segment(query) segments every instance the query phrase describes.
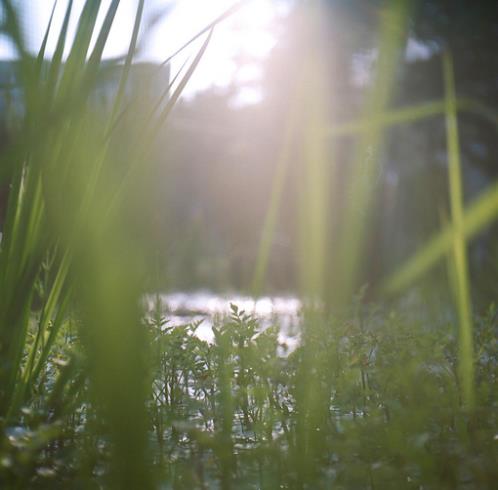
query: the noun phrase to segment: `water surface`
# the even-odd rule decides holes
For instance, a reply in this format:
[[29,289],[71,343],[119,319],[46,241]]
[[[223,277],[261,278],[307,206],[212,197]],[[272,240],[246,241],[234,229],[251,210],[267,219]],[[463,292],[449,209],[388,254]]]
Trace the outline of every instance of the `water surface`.
[[[167,325],[172,326],[183,325],[195,321],[202,321],[196,332],[199,338],[211,342],[214,336],[212,329],[213,324],[230,315],[230,305],[233,304],[246,313],[252,314],[258,319],[262,329],[275,324],[280,326],[279,341],[292,345],[296,343],[297,327],[301,306],[301,302],[297,297],[289,295],[275,296],[268,296],[256,298],[235,293],[218,294],[204,290],[190,292],[177,292],[160,295],[164,313],[168,321]],[[152,308],[155,300],[154,296],[149,296],[149,308]]]

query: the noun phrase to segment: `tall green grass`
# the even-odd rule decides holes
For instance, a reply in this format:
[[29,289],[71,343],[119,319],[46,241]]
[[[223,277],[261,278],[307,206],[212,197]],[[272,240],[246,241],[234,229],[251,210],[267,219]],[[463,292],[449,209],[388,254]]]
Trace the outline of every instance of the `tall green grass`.
[[[73,39],[67,36],[74,3],[69,0],[59,33],[53,32],[53,10],[38,56],[34,57],[27,51],[14,5],[8,0],[3,0],[4,32],[14,44],[18,59],[20,83],[23,91],[24,115],[21,128],[2,157],[3,181],[10,186],[8,207],[0,253],[0,358],[0,415],[4,428],[19,421],[22,407],[36,399],[52,353],[70,315],[77,314],[80,335],[85,349],[84,373],[88,374],[92,404],[105,422],[104,435],[110,437],[112,450],[108,483],[117,488],[151,488],[154,479],[149,467],[146,403],[150,393],[146,331],[143,327],[140,303],[145,289],[143,260],[144,244],[136,238],[138,223],[125,218],[141,210],[151,151],[157,131],[165,122],[208,45],[210,34],[187,70],[179,75],[178,86],[170,94],[170,87],[164,87],[164,95],[153,104],[148,119],[133,121],[139,114],[124,96],[136,50],[142,22],[144,0],[138,2],[127,54],[123,65],[114,67],[120,78],[110,114],[99,114],[92,98],[101,76],[102,58],[120,1],[110,1],[101,26],[96,23],[102,6],[99,0],[86,0]],[[51,404],[71,406],[72,384],[80,362],[75,356],[68,361],[75,368],[62,369],[57,375]],[[45,50],[49,36],[57,38],[54,54],[47,58]],[[212,22],[208,31],[236,10],[236,6]],[[128,153],[118,152],[126,132]]]
[[[444,99],[401,108],[389,109],[389,102],[395,90],[396,68],[406,37],[410,2],[396,2],[396,5],[386,8],[380,27],[377,68],[365,107],[365,115],[359,120],[327,127],[323,121],[318,131],[322,133],[322,139],[316,137],[305,157],[305,179],[312,179],[314,183],[303,199],[304,206],[316,206],[313,210],[300,213],[321,222],[302,227],[300,238],[302,243],[316,243],[300,249],[299,266],[305,273],[304,283],[314,282],[308,277],[314,274],[316,283],[318,274],[326,275],[328,279],[326,289],[307,286],[303,290],[334,305],[335,311],[349,305],[361,286],[358,279],[363,260],[371,208],[375,199],[374,184],[382,151],[384,132],[389,127],[408,124],[434,117],[445,117],[447,130],[448,174],[451,220],[443,229],[387,278],[382,281],[381,292],[388,296],[401,293],[430,271],[432,267],[449,255],[454,263],[454,276],[455,304],[459,319],[461,396],[464,404],[473,407],[474,361],[471,298],[466,252],[467,241],[495,221],[498,214],[498,195],[495,183],[468,206],[464,207],[457,120],[459,112],[471,113],[497,125],[498,115],[494,110],[466,97],[457,97],[450,53],[443,54]],[[332,219],[319,219],[330,210],[330,198],[320,197],[322,184],[330,179],[333,174],[334,163],[329,150],[327,163],[320,175],[315,175],[316,166],[321,159],[318,155],[326,140],[344,137],[356,137],[355,153],[346,185],[348,189],[344,210],[339,219],[338,235],[331,239],[324,231]],[[260,284],[265,271],[277,221],[282,184],[285,177],[285,163],[279,163],[275,176],[267,220],[265,224],[255,276],[255,283]],[[302,105],[300,116],[313,109],[315,101],[319,105],[320,94],[325,91],[307,82],[308,100]],[[285,138],[281,155],[287,155],[292,141]],[[320,70],[307,68],[305,72],[317,76]],[[302,100],[303,96],[296,90],[293,101]],[[316,133],[313,123],[306,121],[305,126]],[[314,233],[318,228],[321,236],[313,240]],[[324,252],[329,257],[326,265],[323,259]],[[295,119],[290,116],[289,124]]]

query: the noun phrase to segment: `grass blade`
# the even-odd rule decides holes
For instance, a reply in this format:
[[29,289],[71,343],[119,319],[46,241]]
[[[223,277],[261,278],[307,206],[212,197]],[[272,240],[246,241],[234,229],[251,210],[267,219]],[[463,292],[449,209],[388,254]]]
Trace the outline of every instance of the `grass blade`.
[[142,19],[145,0],[139,0],[137,8],[133,30],[128,50],[119,84],[118,90],[115,98],[111,115],[109,120],[108,133],[115,124],[118,112],[121,106],[129,76],[130,70],[135,52]]
[[217,25],[231,16],[239,10],[242,6],[248,2],[248,0],[242,0],[237,3],[228,9],[206,26],[174,52],[174,53],[167,57],[161,64],[163,66],[167,64],[175,57],[190,45],[198,39],[203,35],[213,30]]
[[[357,284],[366,232],[373,200],[373,183],[378,172],[379,158],[383,136],[381,127],[372,126],[361,136],[356,148],[352,171],[349,177],[349,185],[344,223],[344,229],[339,246],[338,256],[334,265],[334,280],[331,288],[332,302],[341,305],[348,304],[359,285]],[[379,58],[377,62],[375,81],[370,92],[366,107],[366,119],[376,121],[385,110],[394,90],[396,68],[402,47],[405,40],[409,1],[399,1],[383,11],[379,47]]]
[[[449,252],[452,245],[455,232],[454,226],[450,224],[430,239],[428,243],[418,251],[383,282],[381,289],[384,293],[390,295],[405,289],[421,278]],[[462,226],[463,237],[467,241],[473,237],[498,218],[498,182],[488,190],[484,192],[468,207],[463,215]]]
[[70,17],[72,12],[73,0],[69,0],[65,13],[63,21],[57,42],[54,54],[51,61],[48,79],[47,88],[48,93],[46,99],[49,105],[55,93],[59,77],[65,47]]
[[453,223],[453,245],[452,243],[455,277],[456,282],[454,286],[456,293],[456,300],[460,326],[459,337],[459,373],[462,385],[463,404],[468,408],[472,408],[474,404],[474,378],[472,310],[465,236],[463,232],[463,189],[462,182],[455,87],[454,75],[452,58],[450,52],[444,52],[443,57],[443,68],[446,99],[446,127],[448,146],[448,165],[451,219]]
[[270,200],[266,213],[258,248],[256,263],[251,285],[251,291],[253,296],[258,296],[261,292],[269,262],[270,254],[278,218],[280,207],[280,203],[284,188],[288,165],[291,155],[292,143],[297,122],[301,87],[299,85],[297,92],[292,99],[292,103],[287,120],[277,161],[271,189]]
[[48,38],[51,28],[54,15],[55,9],[57,5],[57,0],[55,0],[54,3],[49,20],[42,42],[37,58],[37,73],[39,77],[41,71],[44,59]]

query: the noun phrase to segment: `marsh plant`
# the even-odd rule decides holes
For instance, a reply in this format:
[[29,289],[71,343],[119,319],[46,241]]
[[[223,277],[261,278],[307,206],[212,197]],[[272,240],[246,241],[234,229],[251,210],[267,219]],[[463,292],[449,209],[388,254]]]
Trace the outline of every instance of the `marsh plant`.
[[[256,296],[264,288],[269,253],[274,237],[292,141],[302,141],[302,193],[296,218],[300,255],[298,267],[303,304],[298,347],[292,350],[279,336],[280,324],[263,327],[255,316],[233,305],[229,317],[214,320],[212,343],[195,336],[199,323],[172,327],[159,295],[152,311],[144,309],[144,295],[156,287],[154,228],[148,191],[156,170],[151,155],[159,133],[206,50],[216,26],[236,11],[238,4],[193,37],[201,42],[198,51],[153,102],[127,90],[141,31],[144,0],[139,0],[127,54],[112,66],[119,80],[109,109],[96,104],[96,90],[106,73],[102,57],[120,1],[110,0],[101,23],[96,22],[103,5],[97,0],[86,0],[73,37],[68,34],[73,2],[69,1],[59,32],[54,32],[51,17],[37,57],[27,50],[14,3],[2,0],[2,32],[14,46],[23,106],[1,155],[0,178],[8,196],[0,252],[0,485],[6,488],[492,488],[498,477],[497,312],[492,305],[484,316],[473,315],[466,252],[466,243],[498,215],[498,187],[487,189],[467,209],[463,206],[457,114],[464,110],[496,121],[496,115],[473,101],[462,102],[456,95],[451,53],[443,53],[444,100],[390,110],[397,61],[408,32],[409,1],[392,2],[380,18],[377,68],[360,120],[323,129],[324,82],[313,36],[321,13],[310,1],[301,13],[309,22],[304,38],[306,56],[290,103],[257,260],[249,287]],[[445,258],[455,309],[450,322],[431,322],[407,309],[367,304],[356,299],[359,269],[366,246],[366,232],[384,129],[434,116],[444,116],[447,128],[450,216],[442,230],[382,284],[383,301],[401,292]],[[330,161],[325,140],[347,136],[358,139],[340,217],[343,232],[330,249],[328,193],[338,167]],[[54,54],[45,53],[49,35],[57,39]]]

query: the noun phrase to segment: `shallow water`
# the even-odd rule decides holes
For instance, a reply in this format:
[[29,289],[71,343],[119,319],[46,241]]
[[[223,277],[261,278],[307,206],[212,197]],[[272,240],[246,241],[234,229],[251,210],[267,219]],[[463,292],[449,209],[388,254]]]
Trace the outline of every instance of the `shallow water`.
[[[196,331],[198,337],[209,342],[213,341],[214,335],[212,329],[213,323],[230,315],[230,305],[233,304],[246,313],[255,315],[263,329],[271,325],[280,325],[279,341],[291,347],[297,342],[297,328],[301,306],[301,302],[297,297],[289,295],[285,296],[266,296],[255,299],[251,297],[235,293],[218,294],[204,290],[191,292],[177,292],[160,295],[164,313],[168,321],[167,326],[183,325],[190,322],[202,320],[202,322]],[[154,305],[155,298],[152,294],[148,299],[148,305],[151,310]]]

